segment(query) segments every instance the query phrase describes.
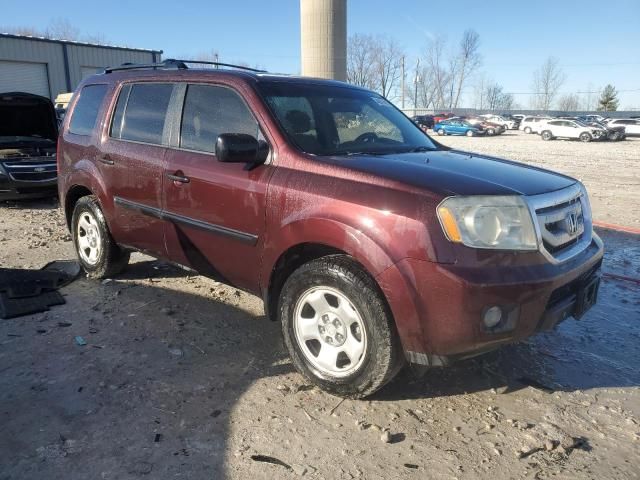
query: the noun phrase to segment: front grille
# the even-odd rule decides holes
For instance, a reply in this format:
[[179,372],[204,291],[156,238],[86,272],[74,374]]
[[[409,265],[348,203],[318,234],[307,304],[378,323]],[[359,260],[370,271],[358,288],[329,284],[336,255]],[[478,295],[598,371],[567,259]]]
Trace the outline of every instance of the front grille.
[[579,183],[565,189],[549,193],[527,197],[536,224],[536,228],[542,252],[553,261],[562,262],[583,250],[591,242],[592,232],[592,226],[588,201],[586,194]]
[[50,157],[45,159],[34,159],[26,161],[6,161],[2,163],[4,169],[12,180],[26,182],[43,182],[55,180],[57,177],[57,165]]
[[584,232],[584,221],[580,196],[576,196],[556,205],[541,208],[535,211],[542,238],[543,245],[546,250],[553,254],[561,251],[577,243]]

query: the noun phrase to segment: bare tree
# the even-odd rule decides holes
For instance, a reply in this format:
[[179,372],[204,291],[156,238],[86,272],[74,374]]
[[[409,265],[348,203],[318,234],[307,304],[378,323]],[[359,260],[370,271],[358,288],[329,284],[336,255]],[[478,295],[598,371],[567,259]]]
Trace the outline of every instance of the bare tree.
[[449,69],[445,67],[447,63],[444,57],[444,51],[447,43],[443,37],[439,36],[430,41],[427,47],[425,59],[426,66],[429,70],[434,87],[434,108],[444,108],[449,104],[448,99],[450,91],[451,74]]
[[559,60],[554,57],[549,57],[539,69],[535,71],[533,76],[534,104],[537,108],[547,111],[551,108],[553,101],[557,95],[559,89],[565,80],[565,76],[559,64]]
[[374,67],[374,57],[376,46],[375,38],[371,35],[355,34],[350,37],[348,41],[347,56],[347,81],[352,84],[375,90]]
[[49,38],[65,40],[80,40],[80,30],[69,22],[69,20],[61,18],[57,18],[50,22],[45,32],[45,36]]
[[401,60],[403,55],[402,51],[393,38],[387,37],[377,37],[375,43],[375,49],[373,55],[373,66],[374,84],[378,92],[386,98],[391,98],[401,77]]
[[464,32],[460,44],[460,50],[457,58],[456,81],[456,87],[455,98],[453,101],[453,107],[458,107],[462,90],[466,81],[481,64],[481,57],[479,53],[479,48],[480,44],[479,35],[476,31],[469,29]]
[[566,112],[574,112],[579,110],[579,106],[580,100],[577,94],[566,94],[559,98],[558,105],[559,110]]

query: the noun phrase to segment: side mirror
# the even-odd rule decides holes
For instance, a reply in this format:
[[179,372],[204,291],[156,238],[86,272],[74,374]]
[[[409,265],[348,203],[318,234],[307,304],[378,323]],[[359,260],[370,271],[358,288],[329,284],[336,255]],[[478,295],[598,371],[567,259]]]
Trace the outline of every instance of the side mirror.
[[268,146],[265,142],[259,141],[253,136],[248,134],[230,133],[225,133],[219,135],[216,141],[215,152],[218,161],[228,163],[236,163],[259,164],[266,162],[268,154]]

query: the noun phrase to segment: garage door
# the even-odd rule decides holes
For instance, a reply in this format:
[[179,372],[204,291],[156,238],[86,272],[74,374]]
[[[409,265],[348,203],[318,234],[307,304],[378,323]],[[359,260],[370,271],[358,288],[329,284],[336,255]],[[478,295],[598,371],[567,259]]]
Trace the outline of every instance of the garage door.
[[41,95],[46,97],[50,97],[47,65],[43,63],[34,63],[7,61],[0,60],[0,92],[12,92],[16,91],[25,92]]

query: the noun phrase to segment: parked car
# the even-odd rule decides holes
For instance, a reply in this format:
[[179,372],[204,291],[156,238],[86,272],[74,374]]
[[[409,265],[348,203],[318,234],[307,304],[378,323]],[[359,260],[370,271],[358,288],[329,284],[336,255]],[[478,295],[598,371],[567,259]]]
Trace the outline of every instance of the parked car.
[[581,115],[577,117],[576,118],[586,123],[596,122],[600,123],[604,123],[606,119],[606,118],[600,115],[596,115],[591,114],[587,115]]
[[535,133],[539,133],[540,124],[552,119],[552,117],[534,116],[526,116],[519,125],[519,129],[523,130],[527,134]]
[[605,140],[618,141],[626,139],[625,126],[610,126],[604,123],[593,120],[594,121],[583,121],[578,118],[575,121],[582,125],[594,128],[594,134],[596,139],[601,140]]
[[439,135],[465,135],[470,137],[483,135],[486,133],[481,126],[475,125],[461,119],[454,118],[448,119],[435,124],[433,130]]
[[130,250],[143,250],[262,297],[267,317],[281,322],[283,337],[295,367],[311,382],[336,395],[352,398],[368,396],[393,378],[406,361],[427,366],[445,365],[552,328],[567,317],[581,317],[596,301],[604,246],[594,230],[585,186],[573,178],[521,163],[453,150],[434,141],[382,96],[362,88],[329,80],[271,75],[245,69],[187,69],[185,63],[174,61],[163,67],[122,66],[82,81],[65,117],[59,141],[60,197],[80,263],[90,278],[110,278],[126,267]]
[[432,129],[434,125],[434,115],[418,115],[411,118],[425,133],[428,129]]
[[487,120],[487,121],[501,125],[502,125],[507,129],[512,129],[517,128],[515,120],[505,118],[499,115],[490,114],[479,115]]
[[584,142],[588,142],[596,138],[600,138],[600,134],[596,128],[581,123],[576,121],[563,119],[556,119],[545,122],[541,127],[541,136],[543,140],[551,140],[557,138],[578,139]]
[[626,136],[640,136],[640,120],[636,119],[612,119],[606,124],[610,128],[623,126],[625,128],[625,132]]
[[502,125],[487,121],[487,120],[481,117],[459,117],[474,126],[479,127],[483,130],[487,136],[499,135],[505,132],[505,127]]
[[56,144],[58,133],[58,126],[53,104],[49,98],[22,92],[0,93],[0,201],[54,196],[57,192]]
[[439,113],[434,115],[434,124],[446,119],[448,119],[456,116],[452,113]]

